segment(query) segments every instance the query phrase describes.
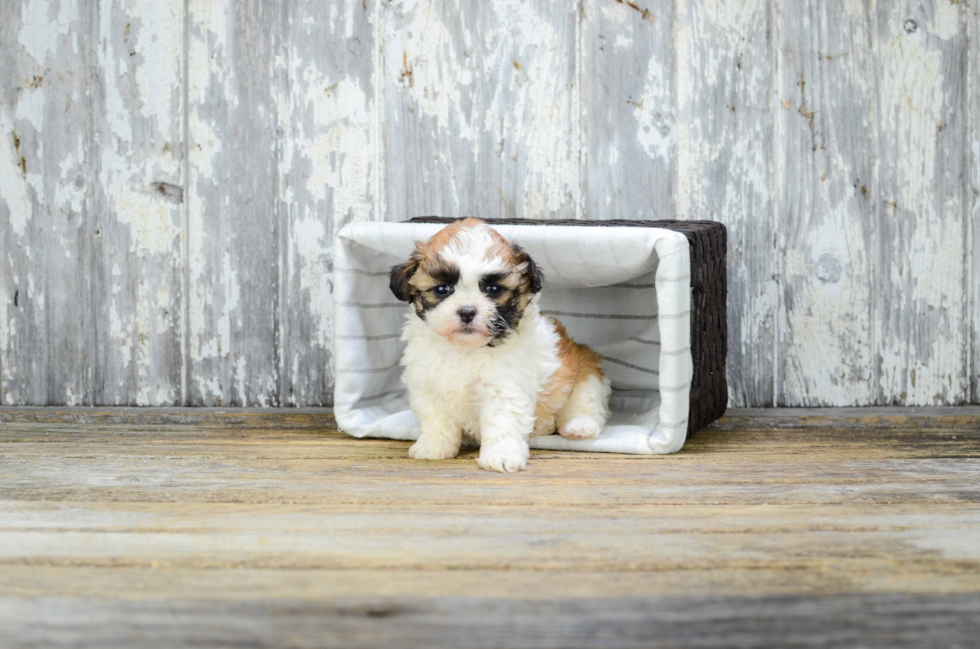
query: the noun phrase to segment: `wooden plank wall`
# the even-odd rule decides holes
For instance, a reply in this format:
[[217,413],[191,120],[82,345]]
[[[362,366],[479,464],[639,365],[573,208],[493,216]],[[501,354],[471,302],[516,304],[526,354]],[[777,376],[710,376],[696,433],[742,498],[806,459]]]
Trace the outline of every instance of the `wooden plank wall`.
[[547,218],[712,218],[730,228],[730,372],[732,404],[749,406],[938,405],[980,401],[980,4],[942,0],[700,0],[667,2],[604,0],[338,0],[327,3],[257,0],[0,0],[0,399],[2,404],[329,406],[332,392],[331,245],[338,227],[351,220],[401,220],[420,213]]

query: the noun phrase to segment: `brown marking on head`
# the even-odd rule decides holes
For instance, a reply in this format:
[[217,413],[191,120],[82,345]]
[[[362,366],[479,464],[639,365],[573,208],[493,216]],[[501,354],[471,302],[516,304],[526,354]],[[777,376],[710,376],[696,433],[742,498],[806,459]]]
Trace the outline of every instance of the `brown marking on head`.
[[468,217],[467,218],[455,221],[451,223],[431,237],[426,242],[416,243],[427,257],[435,258],[452,240],[459,233],[464,230],[477,227],[486,223],[478,218]]
[[[460,290],[469,291],[475,301],[484,305],[484,323],[491,336],[490,345],[499,342],[516,328],[535,293],[541,290],[542,274],[528,254],[519,246],[513,245],[481,220],[472,217],[450,223],[424,242],[417,242],[409,261],[393,268],[390,277],[392,291],[398,299],[412,303],[419,318],[426,319],[426,312],[435,308],[454,292],[440,287],[455,287],[463,274],[465,282],[474,282],[473,274],[467,275],[465,259],[470,255],[479,255],[482,260],[500,259],[504,265],[498,270],[485,270],[479,280],[479,289],[460,284]],[[489,237],[490,244],[474,250],[471,241],[461,257],[443,254],[463,232],[478,228]],[[461,251],[454,247],[454,254],[459,255]],[[459,263],[463,270],[454,264]]]
[[414,277],[423,259],[418,243],[416,249],[410,256],[407,262],[392,267],[389,274],[390,289],[397,299],[401,301],[411,302],[413,299],[413,292],[409,281]]

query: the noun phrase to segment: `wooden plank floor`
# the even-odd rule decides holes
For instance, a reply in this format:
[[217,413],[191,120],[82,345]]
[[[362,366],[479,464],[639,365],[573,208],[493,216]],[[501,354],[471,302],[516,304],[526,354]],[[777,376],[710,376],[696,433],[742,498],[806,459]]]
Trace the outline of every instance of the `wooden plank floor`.
[[976,647],[980,641],[980,408],[928,410],[737,411],[694,437],[682,453],[664,458],[533,451],[529,471],[512,476],[480,472],[470,451],[452,462],[418,462],[407,459],[407,442],[350,439],[335,430],[330,415],[309,411],[269,411],[0,409],[0,647],[116,646],[385,647],[928,647]]

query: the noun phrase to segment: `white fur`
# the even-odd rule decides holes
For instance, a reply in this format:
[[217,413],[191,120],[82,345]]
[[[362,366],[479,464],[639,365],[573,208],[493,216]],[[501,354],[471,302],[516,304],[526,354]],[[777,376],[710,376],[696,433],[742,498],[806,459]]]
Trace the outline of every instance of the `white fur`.
[[527,441],[534,429],[534,415],[537,399],[560,364],[557,353],[558,335],[552,323],[540,314],[535,296],[515,331],[498,346],[465,347],[451,342],[413,314],[408,317],[402,336],[408,345],[401,361],[405,367],[404,382],[408,386],[411,406],[420,422],[420,439],[409,449],[410,456],[417,459],[440,459],[457,455],[463,434],[481,445],[479,465],[488,470],[511,472],[524,469],[529,455]]

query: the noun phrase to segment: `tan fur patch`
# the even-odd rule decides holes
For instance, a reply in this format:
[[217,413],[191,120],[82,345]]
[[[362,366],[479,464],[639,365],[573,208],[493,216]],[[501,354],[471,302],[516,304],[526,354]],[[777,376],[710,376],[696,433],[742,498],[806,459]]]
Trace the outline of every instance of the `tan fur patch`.
[[[436,286],[438,282],[433,279],[432,275],[444,268],[445,264],[438,254],[449,245],[454,237],[462,231],[482,225],[484,221],[470,217],[449,224],[426,241],[416,243],[416,251],[412,256],[419,261],[419,266],[409,283],[420,291],[426,291]],[[496,240],[504,241],[509,251],[509,245],[495,232],[491,230],[491,235]]]
[[418,246],[423,255],[428,258],[433,259],[446,247],[457,234],[464,230],[474,228],[484,224],[484,221],[470,217],[449,224],[425,242],[421,242]]
[[550,318],[559,336],[558,355],[561,365],[552,377],[545,389],[539,397],[535,413],[536,422],[534,435],[555,433],[555,418],[557,414],[566,403],[575,385],[586,380],[593,375],[600,377],[604,376],[601,368],[602,356],[584,344],[577,343],[570,338],[562,324],[554,318]]

